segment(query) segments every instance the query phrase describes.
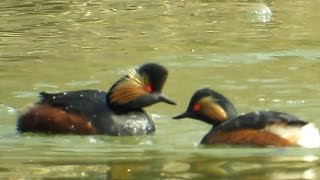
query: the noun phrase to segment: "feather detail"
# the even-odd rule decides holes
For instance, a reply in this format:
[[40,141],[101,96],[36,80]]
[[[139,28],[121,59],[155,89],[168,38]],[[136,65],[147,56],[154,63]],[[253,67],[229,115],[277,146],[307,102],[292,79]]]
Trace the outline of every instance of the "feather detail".
[[58,108],[56,108],[46,105],[36,105],[29,108],[29,110],[20,116],[17,123],[17,127],[18,131],[23,132],[39,132],[57,134],[61,134],[70,133],[83,135],[96,134],[96,130],[89,121],[80,115],[68,113]]
[[215,144],[219,143],[234,144],[244,144],[242,145],[250,144],[260,146],[286,146],[291,145],[293,144],[286,139],[285,139],[277,135],[267,131],[256,130],[250,129],[240,129],[242,130],[228,131],[229,132],[221,131],[215,132],[207,134],[201,143],[204,144]]
[[113,104],[117,104],[122,105],[127,103],[137,98],[138,97],[147,93],[144,89],[145,85],[149,85],[149,80],[146,74],[140,74],[134,69],[133,69],[129,71],[128,75],[123,78],[117,82],[113,88],[111,89],[110,102]]
[[320,147],[320,138],[319,131],[315,126],[314,124],[310,123],[307,124],[302,126],[295,125],[289,125],[282,123],[274,123],[276,124],[269,125],[265,128],[266,130],[279,136],[287,140],[292,144],[294,144],[299,145],[303,147],[310,148]]
[[206,96],[208,97],[204,97],[197,101],[197,103],[200,107],[200,112],[213,119],[215,119],[221,121],[225,121],[227,118],[227,114],[223,108],[217,103],[216,102],[217,100],[210,96]]

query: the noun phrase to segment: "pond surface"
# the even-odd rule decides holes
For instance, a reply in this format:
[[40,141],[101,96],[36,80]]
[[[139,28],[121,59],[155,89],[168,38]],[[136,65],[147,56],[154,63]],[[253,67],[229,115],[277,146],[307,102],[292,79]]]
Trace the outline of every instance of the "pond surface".
[[[318,149],[288,148],[263,148],[224,146],[207,147],[198,145],[201,138],[210,128],[207,124],[188,119],[177,121],[170,118],[184,111],[193,92],[202,87],[209,87],[218,91],[230,98],[240,113],[263,109],[270,109],[287,112],[320,126],[319,112],[320,98],[320,48],[319,0],[300,0],[284,1],[278,0],[252,1],[196,0],[192,1],[140,0],[125,1],[115,0],[33,1],[4,0],[0,4],[0,164],[0,179],[7,179],[142,179],[320,179],[320,153]],[[176,107],[165,104],[157,104],[146,109],[154,119],[158,131],[153,135],[134,137],[84,136],[48,136],[36,134],[20,135],[16,133],[15,126],[17,115],[23,111],[25,107],[38,100],[37,93],[41,91],[54,92],[83,89],[99,89],[106,90],[129,69],[147,62],[157,62],[167,67],[170,74],[163,91],[179,103]],[[272,10],[271,15],[266,6]]]

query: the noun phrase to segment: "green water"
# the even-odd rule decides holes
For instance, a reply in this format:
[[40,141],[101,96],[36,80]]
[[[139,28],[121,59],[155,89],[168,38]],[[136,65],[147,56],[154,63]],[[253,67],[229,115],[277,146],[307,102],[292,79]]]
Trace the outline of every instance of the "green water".
[[[215,0],[175,1],[157,0],[153,1],[139,0],[126,1],[122,0],[60,1],[55,0],[41,1],[25,1],[6,0],[0,2],[0,158],[0,179],[194,179],[320,179],[319,149],[287,148],[259,148],[222,146],[206,147],[197,145],[201,138],[211,128],[206,124],[188,119],[175,121],[170,118],[184,111],[193,92],[202,87],[210,87],[226,95],[235,105],[240,113],[263,109],[285,111],[312,122],[319,126],[320,84],[319,76],[320,58],[320,36],[319,11],[320,3],[316,0],[268,1],[221,1]],[[147,62],[157,62],[167,67],[170,73],[163,91],[179,103],[176,107],[165,104],[157,104],[146,109],[154,118],[157,130],[154,135],[135,137],[81,136],[48,136],[35,134],[17,135],[15,128],[16,117],[28,105],[37,100],[37,92],[42,91],[54,92],[83,89],[101,89],[106,90],[129,69]],[[254,13],[263,7],[257,3],[263,3],[271,9],[273,15]]]

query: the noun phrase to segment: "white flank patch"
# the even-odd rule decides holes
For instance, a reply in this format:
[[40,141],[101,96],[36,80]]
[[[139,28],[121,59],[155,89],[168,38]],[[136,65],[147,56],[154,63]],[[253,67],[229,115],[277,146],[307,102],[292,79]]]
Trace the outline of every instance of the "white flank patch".
[[313,123],[309,123],[307,124],[301,128],[301,136],[299,140],[298,139],[298,144],[304,147],[311,148],[315,148],[320,147],[320,137],[319,130]]
[[279,136],[285,139],[286,139],[294,145],[299,145],[303,147],[310,148],[315,148],[320,147],[320,138],[319,129],[315,127],[314,123],[309,123],[303,126],[291,126],[280,124],[276,124],[270,125],[265,128],[266,130]]

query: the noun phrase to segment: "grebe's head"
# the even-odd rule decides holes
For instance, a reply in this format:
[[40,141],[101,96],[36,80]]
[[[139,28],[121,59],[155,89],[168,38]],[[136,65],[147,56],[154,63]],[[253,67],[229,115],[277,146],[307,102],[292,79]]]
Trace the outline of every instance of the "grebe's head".
[[231,102],[225,97],[221,94],[217,92],[207,88],[203,88],[195,92],[190,101],[187,110],[183,113],[177,116],[173,117],[173,119],[191,118],[203,121],[213,125],[218,125],[222,123],[222,122],[233,118],[237,116],[237,113],[235,108]]
[[107,100],[111,108],[116,111],[121,111],[140,110],[145,107],[152,105],[159,102],[164,102],[173,105],[177,105],[174,101],[167,97],[161,92],[168,75],[168,72],[166,68],[158,64],[154,63],[147,63],[135,69],[130,70],[129,73],[116,82],[110,89],[108,95]]

